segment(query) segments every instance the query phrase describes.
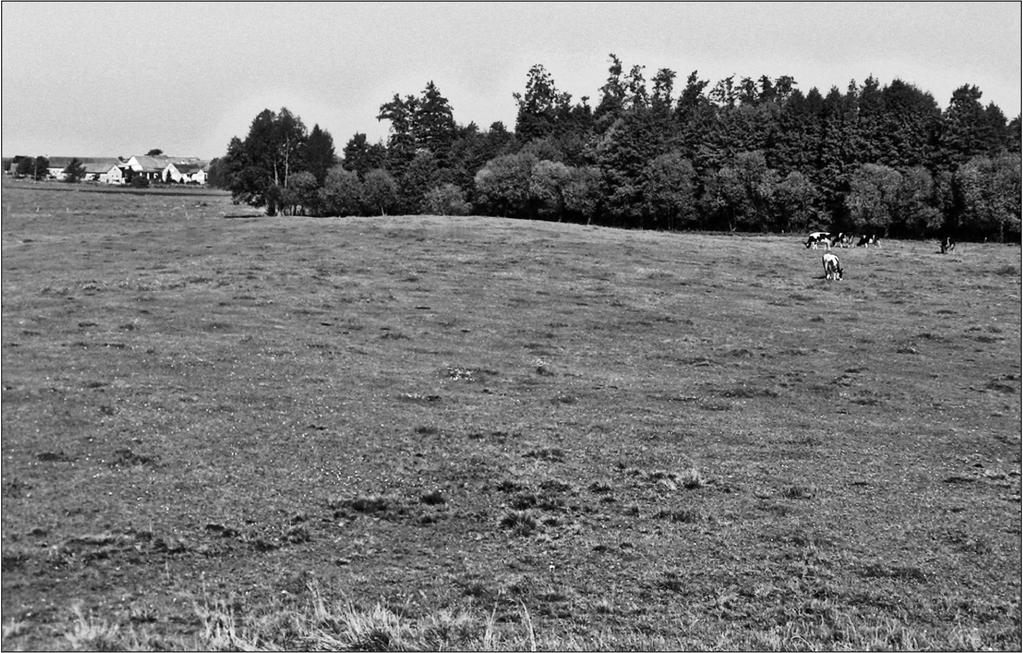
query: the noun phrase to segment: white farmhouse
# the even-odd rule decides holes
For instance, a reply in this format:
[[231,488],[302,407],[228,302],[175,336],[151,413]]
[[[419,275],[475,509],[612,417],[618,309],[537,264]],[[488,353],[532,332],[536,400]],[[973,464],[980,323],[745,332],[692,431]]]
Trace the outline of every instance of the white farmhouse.
[[170,164],[200,164],[204,163],[197,157],[185,157],[161,155],[157,156],[136,155],[129,158],[124,166],[128,181],[136,177],[141,176],[152,182],[167,181],[166,170]]
[[162,173],[167,163],[166,158],[161,156],[150,156],[136,155],[129,158],[124,167],[125,176],[129,181],[137,177],[141,177],[150,182],[155,182],[162,181]]
[[83,163],[85,172],[83,181],[92,181],[104,183],[110,183],[109,178],[110,171],[117,168],[121,161],[115,158],[95,158]]
[[169,163],[163,172],[163,181],[170,183],[195,184],[205,185],[208,175],[208,162],[200,161],[178,161]]
[[104,183],[118,185],[123,185],[127,183],[124,166],[124,162],[118,162],[101,175],[100,174],[99,182]]
[[121,163],[119,159],[111,157],[81,157],[55,156],[48,159],[49,163],[47,171],[50,178],[63,182],[66,178],[65,170],[73,160],[77,159],[84,169],[83,181],[100,181],[100,176],[109,171],[111,167]]

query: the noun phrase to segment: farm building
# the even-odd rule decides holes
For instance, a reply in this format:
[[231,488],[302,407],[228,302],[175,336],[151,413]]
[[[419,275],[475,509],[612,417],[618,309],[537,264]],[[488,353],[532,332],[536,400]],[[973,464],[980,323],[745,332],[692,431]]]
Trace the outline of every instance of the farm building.
[[126,178],[130,180],[141,176],[151,182],[161,181],[163,171],[166,166],[167,161],[162,157],[136,155],[129,158],[125,165],[121,167],[127,170]]
[[122,185],[127,183],[126,170],[122,161],[118,161],[118,162],[109,168],[108,168],[106,172],[100,175],[98,181],[102,183],[111,184]]
[[122,168],[128,181],[138,176],[142,176],[151,182],[163,182],[167,177],[165,173],[169,165],[204,165],[202,161],[196,157],[152,156],[135,155],[129,158]]
[[74,158],[84,167],[86,173],[83,180],[100,181],[99,176],[109,171],[111,167],[115,166],[121,163],[120,159],[109,157],[83,157],[57,156],[49,157],[48,176],[62,182],[65,178],[64,171]]
[[[59,181],[63,181],[65,177],[63,171],[71,162],[74,157],[67,157],[60,156],[56,157],[49,157],[48,176]],[[83,159],[79,159],[80,163]]]
[[163,181],[169,183],[205,184],[207,179],[209,167],[209,163],[204,161],[178,161],[169,163],[163,171]]
[[85,170],[85,175],[82,181],[92,181],[104,183],[109,183],[109,174],[116,169],[120,175],[118,167],[122,162],[118,159],[114,158],[106,158],[104,159],[93,159],[87,162],[83,163]]
[[[151,182],[177,183],[205,185],[208,178],[210,162],[197,157],[155,156],[136,155],[126,159],[121,157],[79,157],[57,156],[48,158],[47,174],[49,178],[61,181],[65,180],[64,170],[76,157],[85,169],[84,181],[121,185],[129,183],[137,176],[141,176]],[[4,171],[8,174],[13,174],[16,166],[23,159],[31,159],[35,157],[16,156],[4,159]]]

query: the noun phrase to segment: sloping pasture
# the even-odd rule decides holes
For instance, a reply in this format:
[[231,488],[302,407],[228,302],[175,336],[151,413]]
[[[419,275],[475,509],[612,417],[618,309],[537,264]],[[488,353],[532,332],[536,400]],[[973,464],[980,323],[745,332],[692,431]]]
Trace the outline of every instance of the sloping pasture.
[[[825,282],[819,252],[802,248],[800,237],[652,233],[477,217],[265,218],[232,205],[224,196],[166,196],[5,188],[2,199],[2,510],[4,648],[95,645],[80,629],[99,623],[114,640],[152,647],[210,647],[211,605],[237,620],[238,640],[273,648],[315,646],[301,620],[319,603],[343,599],[360,610],[375,606],[414,626],[445,610],[486,617],[493,632],[525,632],[548,648],[1020,648],[1020,248],[963,242],[953,255],[939,255],[936,242],[883,242],[880,248],[838,250],[847,274],[843,282]],[[492,647],[531,640],[462,640],[454,646]]]

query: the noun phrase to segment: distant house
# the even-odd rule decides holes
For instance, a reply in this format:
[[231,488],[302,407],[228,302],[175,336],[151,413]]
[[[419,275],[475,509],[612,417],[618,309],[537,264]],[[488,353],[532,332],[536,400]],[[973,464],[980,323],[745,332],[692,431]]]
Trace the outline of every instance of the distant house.
[[109,171],[111,167],[121,163],[119,159],[108,157],[78,157],[57,156],[49,157],[48,176],[59,181],[64,181],[66,177],[64,171],[74,158],[86,169],[83,181],[102,181],[98,178]]
[[162,180],[162,174],[167,162],[163,157],[148,156],[137,155],[129,158],[124,166],[128,182],[138,177],[144,178],[151,182],[157,182]]
[[124,162],[118,160],[118,163],[110,167],[105,173],[101,174],[98,180],[102,183],[122,185],[127,183],[126,170]]
[[[47,170],[49,177],[62,182],[65,178],[64,169],[68,166],[75,157],[64,157],[59,156],[55,157],[48,157],[49,164]],[[79,162],[83,161],[79,158]]]
[[201,160],[196,157],[150,156],[136,155],[129,158],[124,167],[128,182],[140,175],[151,182],[160,182],[166,179],[165,172],[170,164],[202,164]]
[[178,161],[169,163],[163,172],[163,180],[166,182],[196,184],[205,185],[208,177],[208,170],[209,166],[208,162],[198,161]]
[[118,165],[122,163],[118,158],[105,158],[103,159],[91,159],[87,162],[83,164],[85,171],[83,181],[89,181],[105,183],[109,183],[108,176],[112,169],[116,169]]

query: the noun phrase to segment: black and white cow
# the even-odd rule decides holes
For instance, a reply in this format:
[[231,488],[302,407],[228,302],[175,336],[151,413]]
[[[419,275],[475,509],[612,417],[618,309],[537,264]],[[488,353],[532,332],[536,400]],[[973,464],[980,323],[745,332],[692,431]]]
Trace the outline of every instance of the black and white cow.
[[832,242],[832,238],[830,232],[812,232],[804,244],[806,248],[816,249],[822,245],[830,249]]
[[870,246],[879,247],[879,237],[875,234],[871,234],[862,236],[857,244],[857,247],[864,246]]
[[822,262],[825,273],[825,278],[829,280],[841,280],[843,276],[843,271],[839,259],[835,254],[829,252],[822,256]]
[[942,254],[954,251],[956,244],[955,240],[948,236],[947,236],[941,241],[940,248]]

